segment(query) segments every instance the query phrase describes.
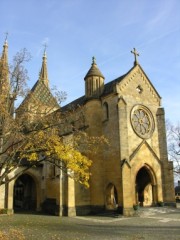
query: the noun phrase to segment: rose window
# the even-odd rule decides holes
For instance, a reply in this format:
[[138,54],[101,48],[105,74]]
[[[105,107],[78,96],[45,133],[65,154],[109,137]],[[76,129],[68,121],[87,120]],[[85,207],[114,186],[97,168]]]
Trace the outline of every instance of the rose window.
[[131,123],[133,128],[137,135],[143,138],[149,138],[151,135],[154,129],[154,123],[152,115],[149,109],[148,109],[143,106],[135,106],[132,111],[131,114]]

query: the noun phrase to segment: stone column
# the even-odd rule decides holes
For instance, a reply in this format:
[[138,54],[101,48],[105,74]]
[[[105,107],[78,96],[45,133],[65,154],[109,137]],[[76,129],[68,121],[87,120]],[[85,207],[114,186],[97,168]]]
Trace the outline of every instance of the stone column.
[[70,178],[72,177],[67,177],[67,216],[76,216],[75,201],[75,184],[74,179]]
[[64,216],[64,208],[63,210],[64,206],[64,185],[63,187],[64,180],[63,173],[61,169],[60,168],[59,175],[59,187],[57,193],[57,204],[59,207],[57,214],[59,216]]
[[0,209],[6,208],[5,207],[5,185],[4,184],[0,186]]
[[5,192],[6,198],[6,204],[7,212],[8,214],[12,214],[14,213],[13,204],[13,194],[14,190],[13,192],[14,185],[14,181],[12,181],[6,184],[6,194]]
[[131,216],[134,215],[133,204],[133,198],[132,194],[133,194],[132,190],[131,175],[131,168],[128,162],[126,161],[125,161],[122,167],[122,180],[123,198],[123,215],[127,216]]
[[153,196],[152,203],[154,207],[157,203],[157,186],[152,184],[152,198]]

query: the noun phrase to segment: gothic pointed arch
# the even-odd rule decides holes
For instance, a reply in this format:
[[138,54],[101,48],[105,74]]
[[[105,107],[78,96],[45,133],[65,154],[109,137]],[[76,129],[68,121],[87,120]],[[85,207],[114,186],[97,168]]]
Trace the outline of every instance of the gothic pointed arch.
[[102,108],[103,106],[103,121],[107,121],[109,118],[109,107],[107,102],[104,102]]
[[146,164],[143,165],[138,171],[136,175],[135,181],[136,204],[138,204],[141,206],[150,206],[155,205],[155,204],[157,201],[156,187],[157,183],[156,177],[154,172],[151,167]]
[[114,184],[113,183],[109,183],[106,188],[106,192],[105,197],[106,195],[105,203],[107,211],[108,210],[112,210],[117,208],[118,198],[117,190]]

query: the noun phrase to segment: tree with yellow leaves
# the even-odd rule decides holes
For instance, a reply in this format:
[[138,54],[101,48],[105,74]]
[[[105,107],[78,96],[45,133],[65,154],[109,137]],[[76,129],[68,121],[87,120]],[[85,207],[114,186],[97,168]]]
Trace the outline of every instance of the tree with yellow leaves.
[[[16,178],[21,174],[25,172],[30,168],[36,167],[45,162],[48,162],[59,168],[71,177],[88,187],[89,186],[90,168],[92,162],[88,157],[88,153],[98,151],[97,145],[106,144],[107,140],[103,137],[89,137],[84,131],[80,131],[78,127],[76,129],[69,120],[71,116],[75,116],[70,112],[62,113],[58,104],[66,95],[62,92],[56,92],[54,96],[50,96],[51,92],[44,82],[40,79],[31,91],[26,91],[27,75],[27,71],[24,67],[25,62],[30,61],[30,54],[24,49],[15,56],[13,65],[9,68],[2,58],[0,64],[0,89],[1,93],[0,104],[0,185],[4,184]],[[26,95],[26,98],[17,110],[14,109],[15,100]],[[83,115],[83,111],[79,110],[79,119],[76,118],[81,124],[85,126]],[[43,92],[43,95],[47,98],[41,98],[39,92]],[[65,133],[64,129],[68,129],[68,137]],[[9,73],[10,75],[10,82],[9,79]]]

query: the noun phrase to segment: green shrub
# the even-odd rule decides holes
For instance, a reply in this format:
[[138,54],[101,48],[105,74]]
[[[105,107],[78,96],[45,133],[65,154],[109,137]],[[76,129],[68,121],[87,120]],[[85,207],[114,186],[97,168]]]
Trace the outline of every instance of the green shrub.
[[134,210],[138,210],[139,206],[138,204],[134,204],[133,207]]
[[163,207],[164,206],[164,202],[160,201],[159,200],[158,205],[159,207]]
[[0,214],[7,214],[7,209],[6,208],[4,209],[0,209]]

